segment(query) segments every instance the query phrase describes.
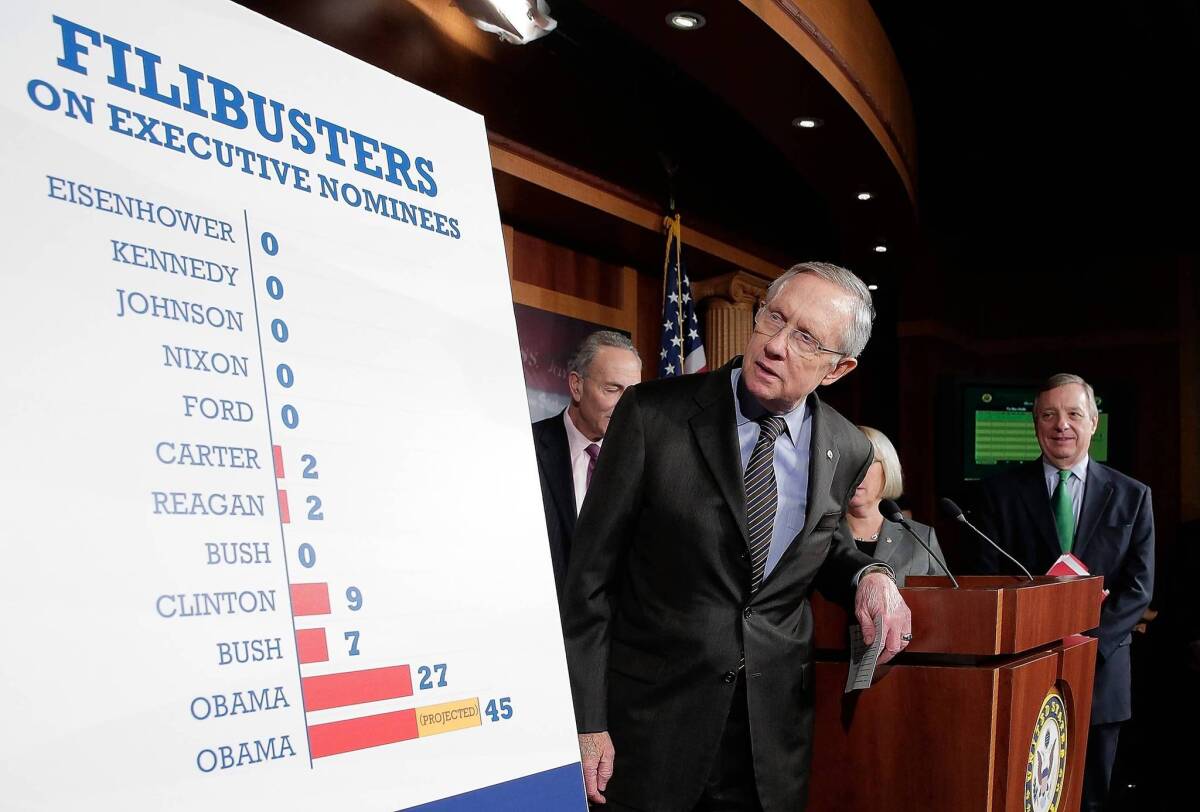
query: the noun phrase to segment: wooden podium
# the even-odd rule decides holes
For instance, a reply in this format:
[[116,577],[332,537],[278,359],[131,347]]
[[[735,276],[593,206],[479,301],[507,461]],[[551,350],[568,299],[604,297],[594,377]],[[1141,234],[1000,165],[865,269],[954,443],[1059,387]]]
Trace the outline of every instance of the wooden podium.
[[877,670],[874,683],[868,690],[844,694],[848,668],[848,618],[841,608],[814,595],[816,698],[815,729],[809,808],[812,812],[899,810],[974,812],[1015,812],[1046,809],[1061,780],[1058,812],[1074,812],[1079,808],[1097,642],[1078,633],[1099,626],[1102,578],[959,576],[960,590],[941,576],[910,576],[901,592],[913,615],[913,640],[903,655]]

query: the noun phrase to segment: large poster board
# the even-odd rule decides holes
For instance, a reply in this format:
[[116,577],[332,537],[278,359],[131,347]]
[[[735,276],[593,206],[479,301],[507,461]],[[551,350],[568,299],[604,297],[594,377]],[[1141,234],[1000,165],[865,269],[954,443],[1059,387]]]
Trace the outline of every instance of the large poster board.
[[0,678],[6,696],[0,764],[4,809],[221,809],[584,808],[567,680],[485,130],[481,117],[243,9],[223,2],[62,2],[10,4],[3,26],[0,169],[7,254],[0,280],[3,551],[0,586],[6,620]]

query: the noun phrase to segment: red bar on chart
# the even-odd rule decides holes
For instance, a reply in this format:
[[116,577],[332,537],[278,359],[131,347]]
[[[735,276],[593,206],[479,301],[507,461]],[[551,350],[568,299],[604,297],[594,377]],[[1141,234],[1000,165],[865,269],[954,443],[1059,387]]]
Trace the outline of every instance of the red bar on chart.
[[305,710],[309,712],[370,702],[411,696],[413,692],[409,665],[394,666],[302,678],[302,690],[304,698]]
[[327,583],[320,583],[290,584],[290,591],[293,616],[321,615],[330,614],[330,603]]
[[282,524],[290,524],[290,513],[287,494],[287,490],[278,490],[278,498],[280,515]]
[[274,471],[276,479],[285,479],[283,456],[281,446],[277,445],[272,446],[274,466]]
[[314,629],[300,629],[296,631],[296,640],[299,662],[303,664],[321,662],[325,662],[329,659],[325,628],[316,628]]
[[311,757],[315,759],[417,738],[418,734],[415,712],[412,708],[389,713],[308,726]]

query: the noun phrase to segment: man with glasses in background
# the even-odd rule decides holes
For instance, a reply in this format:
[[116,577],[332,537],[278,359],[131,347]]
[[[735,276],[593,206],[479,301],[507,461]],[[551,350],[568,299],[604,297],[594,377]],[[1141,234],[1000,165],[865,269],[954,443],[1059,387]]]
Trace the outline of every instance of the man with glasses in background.
[[588,499],[579,518],[564,596],[563,617],[586,788],[591,802],[617,809],[662,810],[723,809],[803,809],[807,796],[813,716],[812,617],[808,597],[813,587],[853,607],[869,645],[880,628],[886,663],[911,640],[911,618],[888,568],[856,549],[845,521],[846,506],[873,459],[869,443],[856,427],[818,399],[814,391],[850,373],[869,338],[874,313],[868,288],[853,273],[832,264],[808,263],[795,266],[771,283],[743,355],[716,372],[640,384],[626,391],[614,414]]

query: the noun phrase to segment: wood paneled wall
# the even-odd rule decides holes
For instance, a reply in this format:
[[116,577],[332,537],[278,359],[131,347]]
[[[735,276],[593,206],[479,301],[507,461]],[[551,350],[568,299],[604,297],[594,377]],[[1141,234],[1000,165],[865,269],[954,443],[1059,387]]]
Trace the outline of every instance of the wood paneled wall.
[[[632,268],[610,264],[566,247],[555,244],[505,225],[503,231],[514,302],[609,327],[628,333],[644,359],[650,359],[657,355],[657,311],[661,309],[661,291],[657,280]],[[643,364],[643,378],[654,377],[655,364],[651,361]]]

